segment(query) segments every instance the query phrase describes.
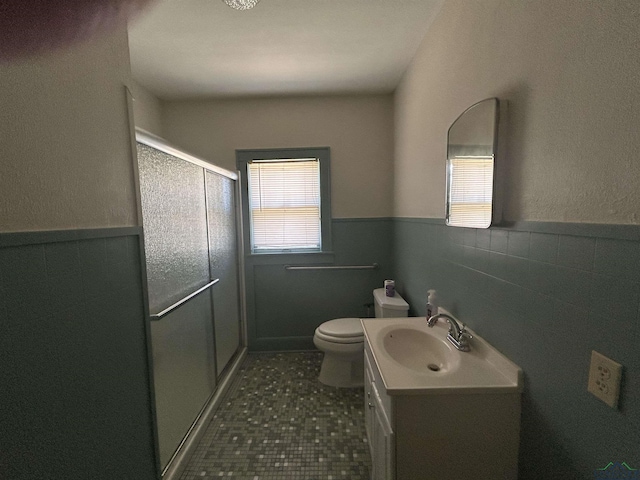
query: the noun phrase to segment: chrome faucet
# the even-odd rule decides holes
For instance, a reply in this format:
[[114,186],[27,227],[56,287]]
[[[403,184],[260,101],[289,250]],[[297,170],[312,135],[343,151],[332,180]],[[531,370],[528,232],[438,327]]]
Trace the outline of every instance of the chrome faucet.
[[447,338],[452,345],[458,350],[468,352],[470,348],[468,340],[473,337],[465,330],[465,325],[460,326],[456,320],[451,316],[445,313],[441,313],[430,317],[427,320],[428,327],[433,327],[440,318],[446,319],[449,324],[449,330]]

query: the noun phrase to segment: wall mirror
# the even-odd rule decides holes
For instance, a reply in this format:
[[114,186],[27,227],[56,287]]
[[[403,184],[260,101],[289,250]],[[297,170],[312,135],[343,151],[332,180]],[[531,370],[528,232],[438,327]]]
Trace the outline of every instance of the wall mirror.
[[482,228],[489,228],[493,222],[500,220],[495,195],[495,157],[497,146],[499,103],[498,98],[490,98],[474,104],[462,113],[453,123],[448,131],[446,181],[446,222],[447,226]]

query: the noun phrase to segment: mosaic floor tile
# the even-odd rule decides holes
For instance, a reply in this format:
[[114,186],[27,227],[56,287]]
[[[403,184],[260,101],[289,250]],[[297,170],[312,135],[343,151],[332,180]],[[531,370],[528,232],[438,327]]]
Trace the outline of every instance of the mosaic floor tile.
[[317,379],[323,354],[316,352],[295,353],[263,353],[249,354],[194,452],[180,480],[209,480],[227,478],[246,480],[368,480],[371,463],[364,425],[364,402],[362,389],[339,389],[323,385]]

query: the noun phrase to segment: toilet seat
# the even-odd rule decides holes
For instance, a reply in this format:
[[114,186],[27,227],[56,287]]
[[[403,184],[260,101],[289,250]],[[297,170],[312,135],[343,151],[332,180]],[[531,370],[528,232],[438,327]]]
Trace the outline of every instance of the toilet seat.
[[328,342],[345,344],[364,343],[364,335],[361,323],[359,318],[340,318],[325,322],[318,327],[315,332],[316,337]]

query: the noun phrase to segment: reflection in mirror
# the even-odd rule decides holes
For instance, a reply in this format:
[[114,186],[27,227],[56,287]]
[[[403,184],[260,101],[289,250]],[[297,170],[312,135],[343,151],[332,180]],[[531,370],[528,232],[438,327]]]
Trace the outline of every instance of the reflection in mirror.
[[495,157],[497,141],[498,107],[499,103],[497,98],[491,98],[475,104],[462,113],[451,126],[448,132],[447,163],[446,224],[450,226],[481,228],[489,228],[492,223],[494,204]]

